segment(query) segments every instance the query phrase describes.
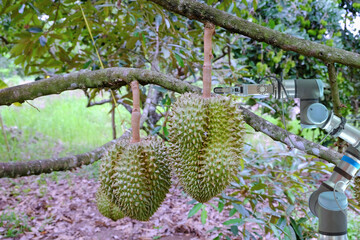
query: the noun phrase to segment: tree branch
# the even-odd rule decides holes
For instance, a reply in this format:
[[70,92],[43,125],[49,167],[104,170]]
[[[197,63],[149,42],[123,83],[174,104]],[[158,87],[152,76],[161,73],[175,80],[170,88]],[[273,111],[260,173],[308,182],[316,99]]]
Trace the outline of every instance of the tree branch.
[[218,26],[222,27],[231,32],[238,33],[258,41],[267,43],[287,51],[293,51],[305,56],[314,57],[322,60],[325,62],[334,62],[358,68],[360,68],[360,55],[356,53],[347,51],[340,49],[327,46],[323,44],[317,43],[307,40],[302,39],[270,29],[254,23],[245,20],[209,6],[194,0],[151,0],[168,10],[184,16],[190,19],[194,19],[203,22],[203,23],[210,22]]
[[314,143],[294,134],[286,132],[286,130],[277,126],[262,118],[258,116],[249,110],[243,107],[239,107],[242,109],[244,118],[247,124],[251,126],[254,130],[262,132],[276,141],[280,141],[288,146],[292,146],[289,137],[294,144],[294,147],[306,153],[326,160],[330,163],[336,164],[339,162],[343,155],[337,152],[316,143]]
[[[327,66],[328,70],[329,80],[331,90],[331,94],[333,106],[334,114],[339,117],[342,117],[341,110],[341,106],[342,106],[339,95],[339,91],[337,79],[337,74],[336,69],[334,63],[328,63]],[[338,146],[338,150],[339,152],[343,152],[344,144],[346,144],[347,143],[343,140],[339,138],[338,137],[336,144]]]
[[23,102],[26,100],[31,100],[39,97],[53,94],[57,94],[69,90],[91,88],[109,88],[116,89],[129,83],[134,80],[138,80],[141,85],[154,84],[159,85],[165,88],[181,93],[189,91],[200,91],[198,88],[189,84],[184,84],[176,78],[157,72],[153,72],[148,70],[132,68],[108,68],[94,71],[85,71],[75,72],[68,74],[61,75],[38,81],[3,89],[0,89],[0,105],[9,105],[15,102]]
[[[100,159],[105,151],[114,144],[115,144],[117,140],[112,140],[104,145],[89,152],[82,154],[60,158],[56,158],[50,159],[20,162],[0,163],[0,178],[6,177],[13,178],[24,176],[34,175],[38,175],[44,173],[49,173],[55,171],[64,171],[73,169],[79,167],[83,165],[88,165]],[[120,138],[126,138],[130,136],[130,131],[126,131]]]
[[[116,80],[118,82],[129,82],[132,80],[137,80],[143,84],[152,83],[162,86],[166,89],[181,93],[188,92],[201,92],[200,88],[166,75],[153,71],[137,69],[115,68],[110,69],[100,70],[92,72],[87,72],[81,75],[79,74],[71,76],[57,76],[55,79],[61,79],[64,81],[60,86],[67,90],[66,86],[72,83],[79,84],[84,78],[87,79],[85,87],[93,87],[97,79],[101,79],[100,83],[103,85],[109,85],[104,78],[109,77],[109,82],[113,83],[121,74],[123,80]],[[26,162],[6,163],[0,163],[0,177],[13,177],[33,175],[55,171],[60,171],[69,170],[83,165],[90,164],[99,159],[107,148],[113,144],[114,140],[90,152],[68,157]],[[331,163],[337,163],[342,156],[340,153],[327,148],[290,133],[289,134],[283,129],[267,121],[253,113],[247,109],[241,106],[246,123],[253,127],[256,131],[260,131],[269,136],[273,139],[281,142],[291,147],[289,136],[296,148],[303,151],[308,154],[313,155],[326,160]],[[40,81],[41,85],[39,87],[39,81],[0,90],[0,102],[10,104],[14,102],[19,102],[21,98],[24,100],[36,98],[36,89],[43,87],[42,93],[52,94],[60,92],[52,85],[54,78],[49,78]],[[10,99],[6,99],[5,96],[10,96]],[[49,87],[49,89],[44,88]]]
[[337,80],[337,75],[335,67],[333,63],[328,63],[330,64],[327,64],[329,79],[330,86],[331,90],[331,94],[333,106],[334,114],[339,117],[341,117],[341,104],[339,94],[339,90]]

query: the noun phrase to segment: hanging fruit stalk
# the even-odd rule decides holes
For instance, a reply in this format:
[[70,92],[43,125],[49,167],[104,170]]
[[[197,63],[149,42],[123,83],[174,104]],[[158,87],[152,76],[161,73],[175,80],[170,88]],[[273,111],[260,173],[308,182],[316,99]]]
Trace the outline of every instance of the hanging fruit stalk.
[[132,136],[131,143],[141,142],[140,141],[140,120],[141,116],[140,109],[140,96],[139,85],[138,81],[132,81],[130,84],[132,90],[133,98],[133,105],[131,122],[132,130]]
[[212,66],[211,61],[213,56],[212,53],[212,36],[214,35],[215,31],[215,26],[211,23],[207,23],[205,24],[204,35],[204,55],[203,76],[203,98],[210,98],[211,96],[211,76]]
[[208,201],[224,190],[238,170],[242,160],[245,127],[241,112],[234,101],[230,97],[217,96],[211,97],[211,70],[212,48],[212,39],[215,29],[214,25],[207,23],[204,30],[204,54],[203,77],[203,95],[193,94],[188,93],[181,95],[173,105],[169,121],[169,130],[171,151],[169,152],[172,159],[174,171],[178,177],[185,191],[196,200],[203,203]]
[[[101,188],[98,195],[98,206],[99,210],[103,212],[104,216],[116,218],[121,214],[111,215],[108,210],[110,205],[103,196],[100,191],[102,191],[109,201],[119,208],[119,212],[126,216],[142,221],[147,221],[156,211],[164,200],[169,190],[171,183],[170,168],[168,158],[168,150],[163,141],[153,136],[149,136],[141,140],[140,137],[140,98],[139,83],[133,80],[130,85],[133,93],[132,128],[132,138],[119,140],[114,147],[110,149],[102,158],[102,164],[100,170],[100,176]],[[114,213],[118,213],[117,209],[112,208]]]

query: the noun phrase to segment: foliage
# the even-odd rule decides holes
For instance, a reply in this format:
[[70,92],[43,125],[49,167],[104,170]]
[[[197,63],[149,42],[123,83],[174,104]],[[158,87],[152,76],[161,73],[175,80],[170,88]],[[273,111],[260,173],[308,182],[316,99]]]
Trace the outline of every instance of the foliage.
[[20,234],[31,230],[28,221],[28,216],[26,215],[19,215],[14,212],[10,211],[6,212],[3,212],[0,216],[0,227],[5,229],[6,233],[5,231],[4,237],[15,237]]
[[[198,85],[202,62],[202,39],[203,25],[196,21],[187,19],[166,11],[148,1],[122,0],[124,1],[80,1],[83,7],[105,67],[135,67],[151,69],[167,73],[181,79]],[[328,166],[320,163],[302,165],[301,161],[307,161],[304,156],[291,152],[287,154],[276,149],[262,149],[258,146],[248,148],[249,156],[243,170],[233,181],[231,193],[225,192],[218,200],[218,205],[213,206],[221,212],[224,207],[230,211],[229,219],[224,224],[229,231],[224,231],[223,235],[229,237],[236,235],[250,236],[255,235],[242,228],[248,224],[257,224],[259,229],[265,233],[270,232],[281,239],[295,234],[299,237],[310,237],[314,231],[308,212],[304,194],[313,190],[313,185],[319,183],[311,180],[329,172]],[[99,63],[82,15],[79,6],[73,1],[54,1],[44,0],[31,2],[27,1],[1,0],[0,5],[0,51],[5,54],[9,52],[16,65],[22,65],[25,75],[34,75],[34,79],[84,69],[99,69]],[[358,33],[351,32],[347,24],[344,29],[338,24],[346,19],[351,22],[360,10],[359,4],[354,1],[334,0],[288,0],[265,1],[249,0],[235,1],[227,0],[221,1],[207,0],[206,2],[216,8],[279,31],[330,46],[359,52]],[[292,52],[286,52],[270,45],[232,34],[218,27],[214,38],[213,83],[230,85],[238,83],[258,83],[264,76],[271,75],[284,78],[318,78],[328,83],[327,66],[315,58],[308,58]],[[96,134],[105,132],[88,123],[86,119],[97,117],[91,114],[80,114],[80,105],[73,106],[75,101],[62,99],[62,108],[76,113],[56,111],[57,101],[52,110],[42,110],[46,116],[27,115],[23,110],[3,111],[10,125],[29,126],[36,129],[43,128],[46,134],[54,138],[58,137],[78,149],[84,149],[98,144],[98,139],[108,139]],[[338,71],[339,93],[341,101],[345,106],[340,110],[344,116],[358,117],[360,85],[358,69],[336,65]],[[282,103],[273,99],[263,100],[247,98],[242,100],[255,108],[262,106],[259,112],[272,118],[280,126]],[[159,87],[153,87],[160,95],[157,111],[162,115],[166,116],[175,95]],[[296,120],[289,126],[301,136],[313,135],[316,142],[325,135],[317,130],[302,131],[298,126],[300,121]],[[160,133],[167,137],[166,117],[157,122],[147,126],[152,134]],[[76,133],[65,136],[63,134],[69,132],[70,125],[75,125],[77,129],[89,128],[93,131],[84,135]],[[54,116],[60,123],[59,131],[45,124],[41,120]],[[202,222],[206,221],[206,205],[196,204],[190,216],[201,210]],[[285,105],[285,117],[287,121],[292,120],[290,110],[297,106],[297,102],[291,101]],[[125,88],[118,94],[129,103],[131,96],[130,90]],[[97,90],[88,91],[89,99],[93,101],[103,92]],[[326,89],[324,103],[331,110],[330,90]],[[11,70],[2,71],[4,78],[16,68],[11,64]],[[259,207],[259,203],[267,204],[263,215]],[[20,113],[23,120],[13,120],[16,113]],[[149,86],[142,89],[144,96],[149,94]],[[99,117],[103,123],[108,121],[104,117]],[[325,143],[331,146],[333,140]],[[107,110],[99,110],[106,114]]]
[[[88,151],[102,145],[111,140],[111,126],[110,117],[108,114],[110,106],[106,105],[102,105],[89,108],[85,108],[87,100],[78,96],[82,92],[72,92],[70,93],[64,93],[58,96],[48,97],[45,99],[39,99],[30,102],[39,108],[40,112],[26,103],[21,107],[12,106],[1,111],[4,120],[5,128],[11,151],[12,160],[16,161],[33,160],[45,158],[62,157],[67,155],[80,153]],[[123,128],[130,127],[129,114],[126,110],[119,107],[121,114],[121,118],[117,125],[117,131],[122,134]],[[0,133],[0,159],[8,159],[4,138]]]

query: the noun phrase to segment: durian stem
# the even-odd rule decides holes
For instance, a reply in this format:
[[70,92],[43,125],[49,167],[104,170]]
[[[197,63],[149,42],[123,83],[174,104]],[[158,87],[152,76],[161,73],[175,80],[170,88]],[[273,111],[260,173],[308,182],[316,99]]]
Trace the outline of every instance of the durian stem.
[[130,84],[132,90],[133,98],[133,105],[131,122],[132,130],[132,136],[131,143],[141,142],[140,141],[140,120],[141,116],[140,109],[140,98],[139,85],[138,81],[132,81]]
[[211,70],[212,72],[211,60],[213,56],[212,53],[212,35],[214,34],[215,30],[215,26],[211,23],[207,23],[205,24],[204,35],[204,55],[203,76],[203,98],[210,98],[211,96]]

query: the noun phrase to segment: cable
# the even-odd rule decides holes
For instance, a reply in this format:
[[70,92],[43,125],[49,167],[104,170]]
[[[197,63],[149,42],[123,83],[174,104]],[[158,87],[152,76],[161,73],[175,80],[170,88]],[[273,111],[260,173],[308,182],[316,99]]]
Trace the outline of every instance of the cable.
[[[289,130],[288,132],[287,127],[285,119],[285,111],[282,97],[281,99],[282,111],[282,122],[286,131],[287,134],[290,142],[292,146],[290,146],[291,150],[295,147],[295,145],[290,137]],[[260,82],[262,82],[265,78],[269,78],[273,86],[274,86],[273,82],[270,78],[272,78],[276,80],[283,90],[288,101],[290,100],[290,99],[284,86],[282,83],[282,75],[280,80],[277,77],[269,75],[270,76],[263,77]],[[280,88],[279,91],[280,93]]]

